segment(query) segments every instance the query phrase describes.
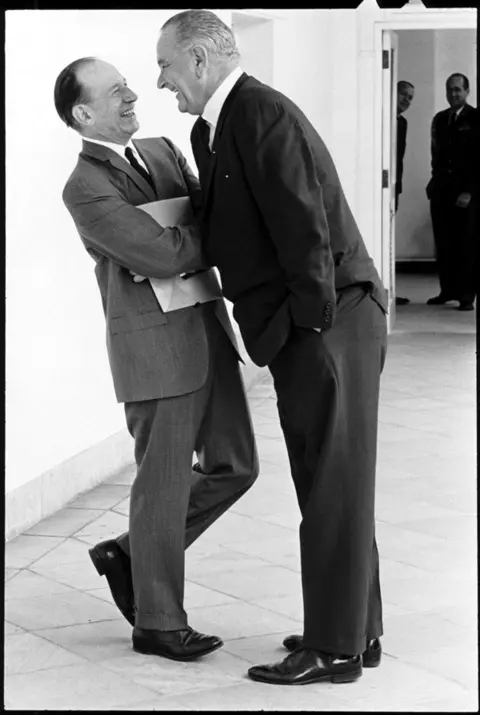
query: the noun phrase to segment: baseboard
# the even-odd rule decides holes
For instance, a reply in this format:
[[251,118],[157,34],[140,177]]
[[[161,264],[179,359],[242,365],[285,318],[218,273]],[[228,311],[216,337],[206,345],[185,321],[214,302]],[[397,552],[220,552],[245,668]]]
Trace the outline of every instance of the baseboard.
[[[10,540],[65,506],[81,494],[93,488],[129,465],[133,463],[133,440],[126,428],[109,437],[65,461],[5,495],[5,509],[6,519],[5,540]],[[265,373],[267,369],[257,367],[244,353],[245,364],[241,367],[247,392]]]
[[418,258],[416,259],[396,259],[395,264],[395,269],[397,273],[422,274],[437,274],[436,260],[430,258],[426,259]]

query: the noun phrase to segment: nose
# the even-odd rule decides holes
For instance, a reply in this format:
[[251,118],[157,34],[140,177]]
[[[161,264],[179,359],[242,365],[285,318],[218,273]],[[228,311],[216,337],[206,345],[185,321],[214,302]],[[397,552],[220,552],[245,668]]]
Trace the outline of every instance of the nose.
[[127,88],[125,93],[124,96],[124,101],[129,103],[136,102],[138,98],[138,96],[129,88]]
[[165,82],[162,76],[163,72],[164,71],[160,72],[157,83],[157,88],[159,89],[163,89],[165,85]]

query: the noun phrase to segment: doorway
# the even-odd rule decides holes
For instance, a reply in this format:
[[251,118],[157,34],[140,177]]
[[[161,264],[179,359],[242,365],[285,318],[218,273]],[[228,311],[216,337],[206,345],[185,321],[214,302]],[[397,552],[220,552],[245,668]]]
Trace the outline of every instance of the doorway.
[[[468,18],[459,22],[447,17],[435,18],[430,22],[423,16],[423,22],[402,22],[377,23],[376,63],[382,69],[378,72],[381,101],[377,111],[381,111],[381,135],[377,140],[380,144],[377,156],[381,156],[381,171],[382,188],[376,204],[381,216],[381,256],[382,278],[389,295],[389,333],[393,330],[398,317],[403,319],[411,305],[425,304],[426,300],[439,292],[435,268],[435,255],[428,200],[424,191],[431,174],[430,141],[430,127],[434,114],[448,106],[445,96],[445,79],[454,72],[463,72],[470,80],[469,104],[476,107],[476,32]],[[407,123],[406,148],[403,163],[402,192],[395,212],[396,172],[397,83],[400,79],[410,82],[415,86],[414,98],[405,116]],[[395,297],[404,297],[410,301],[407,305],[396,306]]]

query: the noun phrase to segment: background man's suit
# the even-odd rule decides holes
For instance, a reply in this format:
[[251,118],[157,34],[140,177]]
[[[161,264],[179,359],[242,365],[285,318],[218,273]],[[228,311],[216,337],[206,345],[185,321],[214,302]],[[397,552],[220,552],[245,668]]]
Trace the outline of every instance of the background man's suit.
[[367,641],[383,634],[377,550],[374,533],[374,492],[379,382],[386,349],[386,295],[346,201],[330,154],[313,127],[296,105],[280,93],[243,73],[229,94],[220,113],[210,154],[206,140],[206,123],[199,117],[190,135],[204,195],[204,245],[207,256],[220,270],[225,297],[232,301],[246,348],[256,365],[267,366],[273,374],[280,416],[302,517],[300,533],[304,607],[304,646],[332,653],[362,654]]
[[[128,428],[134,438],[137,475],[131,490],[129,532],[117,540],[131,558],[136,610],[136,625],[143,629],[175,630],[187,627],[187,619],[183,606],[184,578],[184,550],[253,484],[259,469],[251,421],[238,362],[240,358],[224,302],[220,300],[167,313],[162,312],[148,281],[134,283],[129,272],[161,278],[206,267],[195,225],[161,229],[155,220],[135,206],[153,201],[190,195],[195,209],[200,197],[198,182],[178,149],[167,139],[142,139],[133,142],[154,181],[155,190],[129,163],[111,149],[85,140],[76,168],[65,186],[63,198],[86,248],[96,262],[95,270],[107,323],[107,345],[117,401],[124,402]],[[192,469],[192,454],[196,450],[203,475]]]
[[395,198],[396,204],[396,210],[398,210],[399,197],[403,190],[403,186],[402,182],[403,176],[403,164],[406,148],[406,140],[408,124],[406,118],[399,114],[397,116],[397,147],[396,170],[396,194]]
[[[480,149],[480,129],[479,110],[465,103],[457,119],[450,108],[436,114],[432,123],[431,140],[432,176],[427,187],[427,195],[430,200],[430,207],[441,293],[462,303],[473,303],[476,292],[477,245],[478,240],[476,224],[479,182],[478,175],[478,156]],[[458,196],[464,192],[470,193],[472,197],[468,206],[463,208],[455,206]]]

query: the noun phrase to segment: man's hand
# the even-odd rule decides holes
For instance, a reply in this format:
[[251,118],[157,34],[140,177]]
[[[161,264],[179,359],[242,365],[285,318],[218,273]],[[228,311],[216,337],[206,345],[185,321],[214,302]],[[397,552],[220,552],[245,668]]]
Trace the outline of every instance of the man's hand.
[[146,277],[139,275],[130,270],[129,273],[133,276],[133,280],[136,284],[148,279]]
[[471,199],[471,194],[466,192],[462,192],[458,197],[456,202],[456,206],[459,207],[463,208],[467,207]]

